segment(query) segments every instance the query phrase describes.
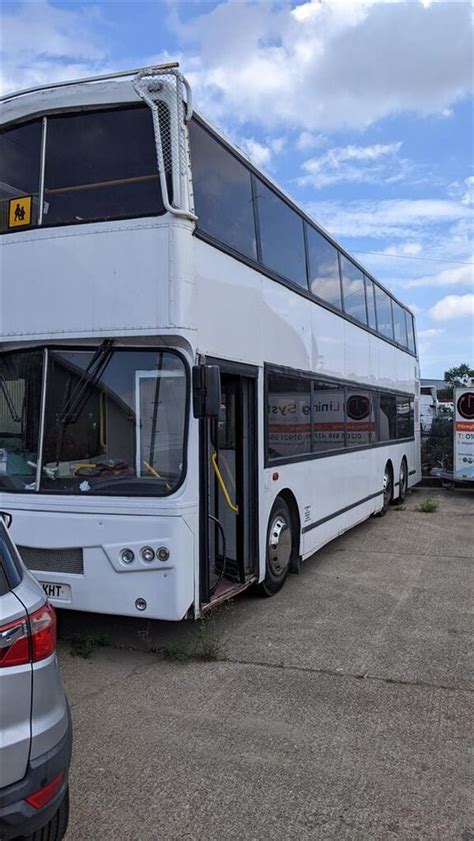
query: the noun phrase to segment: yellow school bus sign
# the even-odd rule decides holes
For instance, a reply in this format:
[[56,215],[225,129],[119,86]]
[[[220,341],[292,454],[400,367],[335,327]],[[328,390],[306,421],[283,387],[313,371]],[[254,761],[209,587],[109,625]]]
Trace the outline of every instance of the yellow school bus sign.
[[11,199],[9,203],[9,228],[13,228],[17,227],[26,226],[31,224],[32,196],[22,196],[22,197]]

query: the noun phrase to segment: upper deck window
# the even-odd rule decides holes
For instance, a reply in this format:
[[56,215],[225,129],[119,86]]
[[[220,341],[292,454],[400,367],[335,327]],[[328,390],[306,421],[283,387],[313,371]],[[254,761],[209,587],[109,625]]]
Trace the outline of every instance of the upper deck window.
[[407,347],[408,345],[407,331],[405,317],[405,312],[397,302],[393,301],[392,303],[393,309],[394,331],[395,337],[395,341],[401,345]]
[[260,232],[260,240],[263,264],[292,282],[307,289],[305,249],[302,219],[288,204],[262,182],[256,178],[256,190],[257,210]]
[[379,332],[393,341],[394,337],[392,311],[392,302],[390,296],[380,287],[376,285],[375,287],[376,309],[378,328]]
[[340,309],[341,305],[341,292],[338,257],[337,249],[321,234],[307,224],[307,240],[310,286],[312,293],[323,300]]
[[375,309],[375,298],[374,285],[371,279],[364,275],[365,284],[366,290],[366,300],[367,306],[368,324],[371,329],[377,330],[377,323]]
[[[40,121],[4,130],[0,135],[0,231],[21,229],[29,225],[36,225],[38,220],[38,196],[40,176],[40,160],[42,125]],[[28,197],[28,204],[21,201],[22,197]]]
[[344,311],[362,323],[367,325],[367,318],[365,292],[364,278],[362,273],[351,261],[341,254],[340,256],[341,264],[341,273],[343,288],[343,295]]
[[239,252],[256,259],[257,255],[255,225],[252,196],[251,176],[249,171],[200,125],[193,120],[190,124],[190,136],[193,172],[193,184],[195,207],[198,218],[198,227],[204,232],[227,244]]
[[[130,107],[50,116],[31,123],[8,129],[0,134],[0,231],[15,231],[39,225],[48,226],[163,214],[164,210],[157,164],[152,115],[147,106]],[[45,162],[42,219],[39,206],[41,142],[45,143]],[[22,219],[14,219],[15,201],[18,205],[18,213],[23,215]]]
[[408,347],[411,352],[415,354],[415,328],[413,315],[409,312],[405,311],[406,326],[407,330],[408,342]]
[[150,110],[145,107],[65,115],[48,118],[47,131],[43,225],[50,225],[164,213],[157,168],[152,118]]
[[[395,342],[394,319],[398,314],[392,314],[392,299],[321,231],[307,220],[302,213],[260,174],[254,165],[244,160],[197,117],[189,123],[192,179],[196,213],[198,217],[196,233],[208,242],[279,282],[291,281],[295,290],[306,296],[309,289],[318,304],[326,304],[387,340]],[[407,322],[406,334],[401,320],[395,324],[398,344],[411,352],[415,352],[413,323]]]

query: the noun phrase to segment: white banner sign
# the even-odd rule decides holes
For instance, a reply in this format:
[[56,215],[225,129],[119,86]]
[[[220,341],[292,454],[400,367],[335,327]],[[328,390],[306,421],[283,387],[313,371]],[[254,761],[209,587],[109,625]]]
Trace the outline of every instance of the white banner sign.
[[474,388],[457,388],[454,393],[454,479],[474,480]]

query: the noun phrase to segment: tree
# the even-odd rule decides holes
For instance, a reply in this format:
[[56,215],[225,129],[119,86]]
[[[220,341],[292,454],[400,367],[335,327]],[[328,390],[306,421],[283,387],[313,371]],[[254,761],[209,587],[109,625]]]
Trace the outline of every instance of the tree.
[[461,363],[459,366],[448,369],[443,376],[446,383],[453,387],[461,387],[468,384],[469,379],[474,377],[474,370],[468,363]]
[[445,386],[447,387],[437,389],[437,397],[439,401],[444,401],[448,402],[453,400],[453,386]]

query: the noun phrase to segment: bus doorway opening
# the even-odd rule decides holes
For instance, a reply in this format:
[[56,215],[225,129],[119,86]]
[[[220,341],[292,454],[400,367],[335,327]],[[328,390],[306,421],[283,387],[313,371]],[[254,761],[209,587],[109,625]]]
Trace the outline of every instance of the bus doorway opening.
[[257,511],[256,386],[255,376],[247,376],[232,365],[232,371],[226,370],[225,363],[220,362],[221,376],[221,408],[219,419],[205,419],[201,423],[201,606],[211,605],[248,586],[258,578]]

